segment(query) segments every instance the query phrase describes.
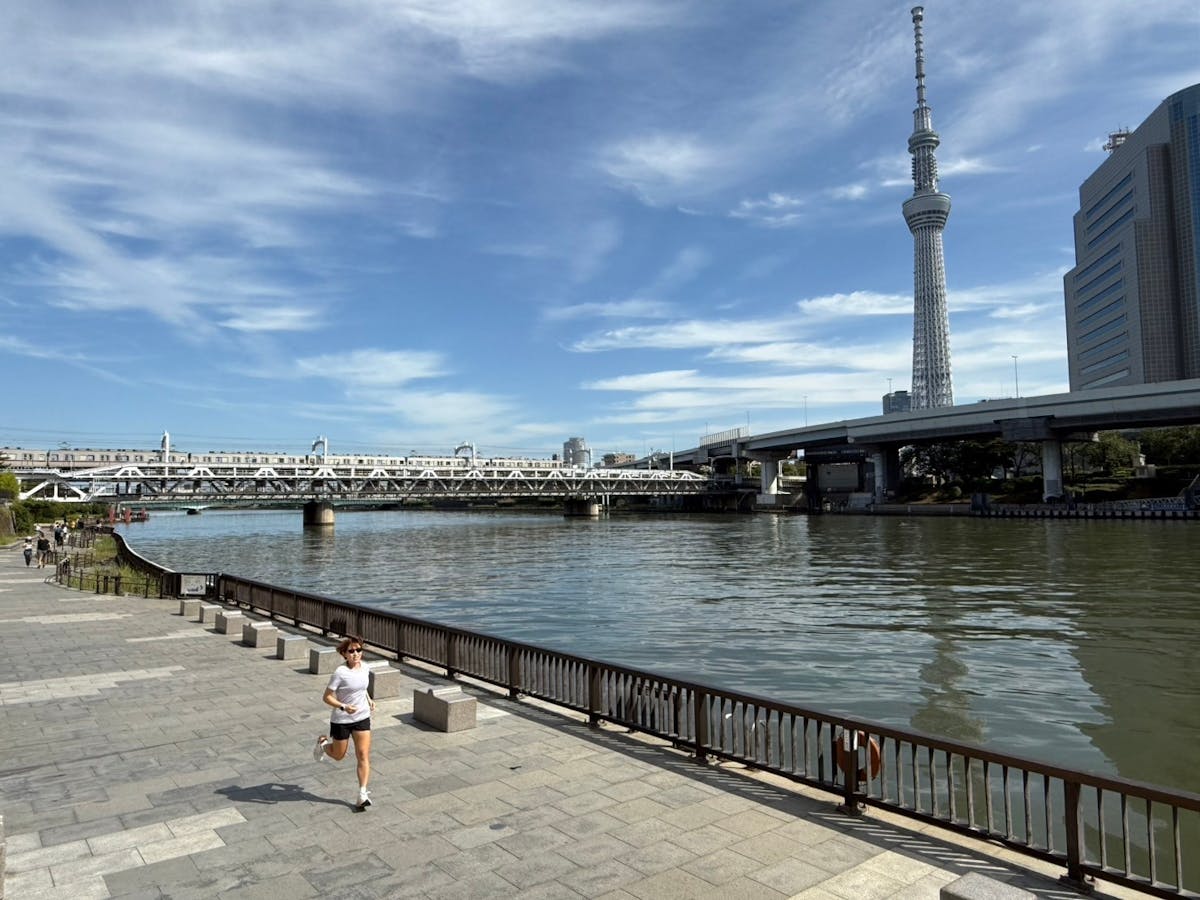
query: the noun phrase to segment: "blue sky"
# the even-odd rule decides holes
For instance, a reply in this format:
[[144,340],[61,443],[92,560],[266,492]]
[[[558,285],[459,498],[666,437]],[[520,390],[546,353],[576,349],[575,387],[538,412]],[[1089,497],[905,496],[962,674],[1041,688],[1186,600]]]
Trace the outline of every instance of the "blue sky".
[[[334,452],[448,453],[464,439],[488,455],[550,455],[570,436],[585,436],[595,453],[693,447],[702,433],[749,425],[752,433],[878,413],[882,393],[908,387],[911,370],[912,242],[899,209],[912,190],[906,146],[915,102],[911,3],[736,0],[404,0],[72,2],[5,0],[0,10],[0,369],[8,389],[0,445],[154,447],[165,428],[180,449],[305,449],[322,434]],[[1200,81],[1200,6],[1192,0],[926,3],[927,83],[942,182],[954,205],[945,234],[955,401],[1067,390],[1061,274],[1074,263],[1071,224],[1079,184],[1102,160],[1107,131],[1138,125],[1168,94]]]

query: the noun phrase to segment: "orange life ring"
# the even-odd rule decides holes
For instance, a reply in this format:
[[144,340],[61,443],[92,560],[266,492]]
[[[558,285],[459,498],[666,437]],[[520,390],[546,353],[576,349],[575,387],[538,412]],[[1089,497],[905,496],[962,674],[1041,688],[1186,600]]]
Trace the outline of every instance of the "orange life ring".
[[[881,746],[873,737],[869,739],[865,732],[857,731],[856,747],[861,747],[865,744],[868,748],[868,765],[864,767],[859,767],[857,773],[859,783],[868,781],[868,770],[871,779],[877,778],[882,768]],[[837,767],[842,771],[849,771],[852,755],[857,762],[857,749],[849,750],[844,746],[843,736],[839,735],[835,741],[836,754],[835,755]]]

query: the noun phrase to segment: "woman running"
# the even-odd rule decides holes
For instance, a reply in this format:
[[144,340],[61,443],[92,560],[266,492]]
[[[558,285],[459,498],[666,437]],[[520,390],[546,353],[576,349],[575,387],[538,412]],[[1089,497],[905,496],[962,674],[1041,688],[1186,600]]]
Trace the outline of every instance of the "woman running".
[[359,788],[356,807],[360,812],[371,805],[368,784],[370,773],[371,714],[375,706],[374,700],[368,696],[369,671],[362,661],[362,639],[357,636],[347,636],[336,646],[346,663],[337,667],[331,677],[323,696],[323,702],[332,708],[329,735],[318,737],[313,758],[319,761],[328,758],[339,761],[345,757],[352,738],[355,750]]

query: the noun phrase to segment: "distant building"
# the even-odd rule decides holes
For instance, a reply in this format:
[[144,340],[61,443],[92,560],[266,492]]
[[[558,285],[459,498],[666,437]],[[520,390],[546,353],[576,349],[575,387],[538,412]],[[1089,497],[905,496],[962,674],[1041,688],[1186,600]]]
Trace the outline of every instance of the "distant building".
[[1064,289],[1070,387],[1072,391],[1113,385],[1140,384],[1200,377],[1200,128],[1200,87],[1199,83],[1169,96],[1135,131],[1114,133],[1106,145],[1111,154],[1080,187],[1080,208],[1074,217],[1075,267],[1064,276]]
[[604,467],[613,467],[633,463],[636,459],[636,455],[631,453],[618,452],[614,453],[607,453],[603,455],[602,462]]
[[583,437],[571,437],[564,443],[562,458],[564,465],[586,467],[591,465],[591,451]]
[[882,396],[882,409],[884,416],[892,413],[907,412],[912,409],[910,396],[907,391],[893,391]]

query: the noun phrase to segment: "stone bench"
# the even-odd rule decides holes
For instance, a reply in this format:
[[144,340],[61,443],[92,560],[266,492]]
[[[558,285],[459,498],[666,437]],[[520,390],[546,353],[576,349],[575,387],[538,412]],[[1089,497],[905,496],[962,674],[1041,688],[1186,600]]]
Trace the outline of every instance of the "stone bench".
[[198,620],[200,623],[211,624],[218,612],[223,612],[225,608],[217,604],[201,603],[198,612]]
[[1033,893],[976,872],[971,872],[942,887],[940,891],[940,900],[1037,900],[1037,896]]
[[242,633],[242,626],[247,620],[242,612],[222,609],[215,614],[214,625],[215,631],[220,634],[231,635],[240,640]]
[[309,672],[313,674],[331,674],[340,663],[340,657],[335,648],[331,647],[310,647],[309,652]]
[[189,620],[199,620],[201,600],[194,598],[186,598],[180,600],[179,614]]
[[371,697],[377,701],[381,699],[392,699],[400,696],[401,684],[401,672],[387,664],[380,666],[372,666],[369,670],[369,685],[368,690]]
[[305,657],[308,649],[308,639],[303,635],[279,633],[276,638],[276,657],[283,660],[292,659],[300,659]]
[[257,648],[274,646],[278,633],[278,628],[270,622],[261,622],[247,621],[242,626],[242,643],[248,646]]
[[445,686],[413,690],[413,710],[414,718],[443,732],[454,732],[473,728],[476,724],[476,699],[463,693],[458,686]]

